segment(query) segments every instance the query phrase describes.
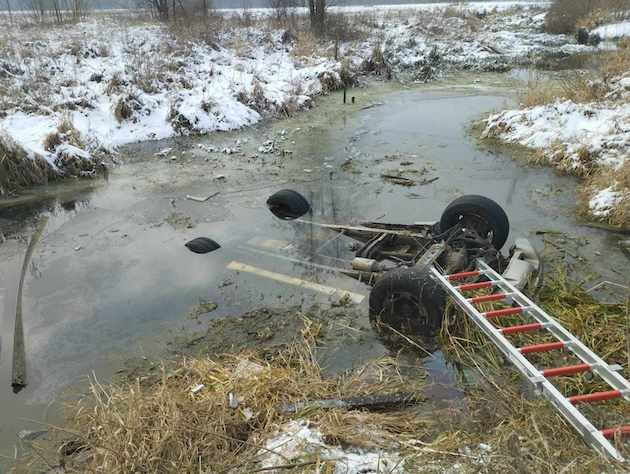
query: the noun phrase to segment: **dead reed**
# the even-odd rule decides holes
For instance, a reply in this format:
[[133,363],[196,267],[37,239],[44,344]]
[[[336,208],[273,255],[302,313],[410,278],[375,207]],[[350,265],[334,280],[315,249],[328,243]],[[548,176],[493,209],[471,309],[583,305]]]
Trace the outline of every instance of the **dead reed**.
[[[282,404],[307,400],[356,396],[375,393],[383,394],[420,388],[422,381],[406,382],[399,376],[392,360],[386,359],[375,362],[359,371],[335,378],[325,378],[314,356],[319,325],[308,322],[299,340],[267,358],[251,353],[228,355],[215,359],[184,358],[171,367],[164,366],[156,379],[104,387],[93,379],[90,395],[70,407],[70,420],[68,429],[89,453],[86,463],[77,469],[81,472],[127,473],[132,472],[254,472],[264,449],[265,439],[292,416],[281,412]],[[393,444],[402,437],[416,436],[425,425],[423,419],[407,415],[388,416],[377,413],[361,413],[336,410],[307,409],[293,416],[306,417],[320,428],[328,440],[362,446]],[[371,426],[383,433],[382,439],[377,442],[366,428]]]
[[0,197],[4,197],[17,190],[34,185],[45,184],[48,180],[52,171],[50,165],[42,158],[38,156],[31,157],[20,147],[11,141],[8,137],[0,135]]

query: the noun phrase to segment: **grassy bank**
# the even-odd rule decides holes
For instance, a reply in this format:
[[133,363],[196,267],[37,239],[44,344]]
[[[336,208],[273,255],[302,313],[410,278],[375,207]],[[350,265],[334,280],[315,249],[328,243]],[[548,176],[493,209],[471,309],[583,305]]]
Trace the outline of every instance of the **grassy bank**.
[[[263,312],[211,323],[204,344],[196,343],[194,353],[155,365],[155,370],[141,372],[105,387],[93,379],[88,394],[68,406],[67,425],[57,429],[59,451],[53,452],[43,444],[33,443],[39,454],[25,463],[24,472],[32,472],[36,466],[65,464],[66,472],[306,472],[310,473],[361,472],[360,468],[378,472],[564,472],[568,473],[619,472],[624,468],[605,459],[588,447],[568,424],[545,401],[534,396],[494,348],[461,313],[450,309],[440,337],[445,358],[458,373],[461,396],[453,399],[434,399],[420,364],[427,345],[418,338],[392,351],[391,355],[370,360],[358,353],[359,363],[351,370],[334,374],[322,367],[322,355],[335,349],[345,337],[363,341],[374,335],[368,325],[357,325],[350,315],[358,309],[344,306],[315,316],[295,311],[291,314]],[[620,364],[628,376],[628,346],[629,302],[600,303],[570,274],[565,260],[562,266],[548,274],[539,299],[543,306],[608,362]],[[393,394],[414,394],[406,402],[381,410],[304,406],[294,413],[284,410],[287,404],[324,399],[334,399]],[[608,403],[603,407],[594,407],[588,416],[598,426],[610,426],[630,418],[627,403]],[[558,387],[567,395],[602,390],[600,382],[587,376],[556,379]],[[552,360],[549,354],[534,361],[540,366],[551,367],[572,363],[567,357]],[[517,344],[533,343],[531,336],[524,336]],[[262,326],[276,320],[268,331]],[[230,333],[237,345],[229,344]],[[627,446],[618,445],[628,455]]]
[[628,41],[621,41],[616,51],[604,53],[597,57],[597,66],[594,70],[565,73],[558,79],[531,82],[520,97],[522,109],[505,111],[491,116],[487,121],[481,136],[526,146],[531,149],[530,162],[538,164],[549,164],[565,173],[577,176],[581,181],[577,211],[586,218],[602,221],[622,228],[630,227],[630,162],[628,158],[628,136],[627,122],[630,112],[627,104],[630,97],[630,45]]

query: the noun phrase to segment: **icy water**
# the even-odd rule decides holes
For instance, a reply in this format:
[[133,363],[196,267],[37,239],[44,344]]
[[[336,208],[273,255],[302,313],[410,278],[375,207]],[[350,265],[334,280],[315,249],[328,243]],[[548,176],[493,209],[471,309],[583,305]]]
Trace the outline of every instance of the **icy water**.
[[[0,456],[13,456],[19,430],[43,428],[37,421],[53,421],[59,416],[55,400],[92,374],[106,381],[129,356],[159,356],[166,341],[183,332],[204,328],[187,314],[201,299],[219,304],[212,317],[233,315],[264,305],[305,305],[329,300],[326,295],[228,268],[231,261],[367,295],[367,287],[336,273],[297,265],[292,259],[305,260],[325,252],[326,256],[316,261],[330,265],[350,254],[347,241],[337,240],[320,249],[326,237],[315,230],[272,219],[264,200],[277,189],[292,188],[307,194],[313,205],[315,220],[340,223],[374,220],[405,223],[438,219],[444,206],[461,194],[479,193],[497,200],[511,217],[511,239],[523,235],[542,247],[538,230],[560,231],[585,239],[584,256],[595,256],[593,270],[619,282],[626,263],[611,234],[579,225],[571,214],[575,199],[573,179],[556,175],[550,169],[525,167],[506,152],[481,149],[467,131],[471,121],[506,104],[514,88],[500,76],[484,76],[473,86],[446,83],[402,89],[389,84],[351,92],[357,104],[342,106],[340,94],[322,99],[315,110],[291,119],[241,132],[128,147],[122,157],[126,164],[113,170],[108,183],[66,183],[35,192],[18,206],[0,208],[0,230],[8,238],[0,247]],[[16,291],[22,259],[34,221],[43,213],[51,218],[27,273],[24,296],[24,323],[28,362],[28,387],[18,394],[11,393],[11,360]],[[454,376],[438,353],[426,362],[438,397],[457,397]],[[346,368],[362,358],[386,353],[375,337],[358,347],[337,347],[332,368]],[[197,236],[209,236],[221,244],[221,250],[205,255],[192,254],[183,244]],[[381,174],[403,171],[407,177],[431,183],[404,188],[382,179]],[[198,145],[234,147],[237,139],[244,154],[211,153]],[[284,156],[256,152],[267,139],[275,139]],[[186,195],[205,196],[220,193],[203,203],[186,199]],[[160,159],[153,154],[169,146],[173,150]]]

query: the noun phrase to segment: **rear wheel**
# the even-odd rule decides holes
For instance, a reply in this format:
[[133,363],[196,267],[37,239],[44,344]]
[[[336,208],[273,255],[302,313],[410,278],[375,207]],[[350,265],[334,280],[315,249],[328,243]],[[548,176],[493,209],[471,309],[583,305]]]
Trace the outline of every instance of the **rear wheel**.
[[494,201],[481,195],[467,195],[456,199],[447,206],[442,215],[440,221],[440,228],[442,232],[447,230],[458,224],[468,228],[474,229],[480,237],[489,239],[495,249],[500,250],[507,240],[509,233],[509,220],[504,210]]
[[387,272],[374,286],[370,294],[369,303],[369,312],[371,324],[379,334],[387,336],[394,336],[400,333],[406,336],[433,336],[440,330],[444,313],[444,308],[446,299],[445,294],[438,282],[434,280],[426,270],[420,270],[413,268],[406,268]]
[[311,207],[307,199],[302,195],[295,191],[286,189],[277,192],[270,196],[267,201],[267,205],[271,212],[277,217],[284,220],[291,220],[296,219],[304,215],[310,211]]

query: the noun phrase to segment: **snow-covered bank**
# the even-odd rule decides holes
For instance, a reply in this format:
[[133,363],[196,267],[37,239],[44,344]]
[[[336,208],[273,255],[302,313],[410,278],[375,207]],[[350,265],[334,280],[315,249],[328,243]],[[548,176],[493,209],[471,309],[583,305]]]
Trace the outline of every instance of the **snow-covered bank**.
[[603,100],[587,103],[576,103],[570,100],[557,99],[554,103],[521,109],[504,111],[488,117],[482,138],[495,137],[507,142],[521,145],[537,150],[538,158],[564,171],[589,178],[584,192],[589,214],[597,219],[610,220],[625,226],[630,222],[620,222],[626,218],[623,203],[630,200],[630,184],[626,182],[630,165],[630,71],[613,79],[607,85],[608,89]]
[[[293,59],[282,42],[280,31],[267,32],[244,29],[221,38],[227,46],[238,41],[242,50],[240,55],[230,48],[199,42],[178,41],[164,27],[147,25],[118,28],[114,24],[90,22],[77,25],[69,38],[60,36],[53,30],[36,39],[28,49],[13,49],[13,55],[0,63],[0,75],[8,91],[3,100],[1,130],[30,154],[44,157],[53,168],[63,170],[63,155],[69,153],[89,160],[89,153],[111,152],[124,143],[165,138],[182,134],[232,130],[258,122],[263,113],[289,112],[307,106],[311,97],[340,84],[339,64],[326,58],[317,58],[304,65]],[[68,142],[67,132],[57,130],[63,121],[69,122],[77,135],[74,150],[62,145]],[[59,140],[46,139],[58,131]]]
[[565,56],[591,48],[577,45],[571,37],[541,33],[545,10],[534,3],[508,10],[508,5],[484,2],[472,6],[405,5],[405,14],[396,16],[394,8],[350,7],[355,14],[347,27],[349,40],[340,42],[336,61],[332,39],[318,40],[304,33],[272,28],[270,23],[260,19],[251,26],[238,20],[223,20],[206,28],[193,24],[183,31],[148,22],[100,19],[55,28],[4,29],[0,36],[0,134],[27,152],[28,156],[46,160],[53,174],[91,173],[101,155],[114,153],[121,144],[188,134],[232,130],[256,123],[266,116],[289,115],[310,105],[315,96],[355,82],[359,74],[375,73],[428,82],[451,69],[505,70],[517,64],[530,64],[549,56]]
[[509,110],[490,116],[483,137],[496,136],[506,141],[537,149],[544,149],[547,159],[558,167],[575,174],[584,174],[589,172],[593,165],[620,167],[628,157],[630,142],[630,103],[600,103],[578,104],[568,100],[558,100],[554,103],[520,110]]
[[598,27],[592,32],[604,39],[612,39],[630,36],[630,21],[626,21],[617,23],[604,25]]

